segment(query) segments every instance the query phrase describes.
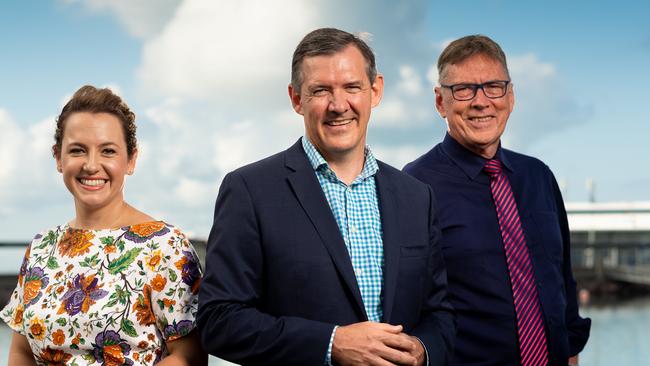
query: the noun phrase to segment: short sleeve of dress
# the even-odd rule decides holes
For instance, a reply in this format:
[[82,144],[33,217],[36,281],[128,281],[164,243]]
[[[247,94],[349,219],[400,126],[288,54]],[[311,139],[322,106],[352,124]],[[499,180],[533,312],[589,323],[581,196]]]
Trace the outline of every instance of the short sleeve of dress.
[[161,265],[158,270],[148,275],[151,294],[151,304],[156,320],[156,324],[165,341],[172,341],[187,335],[196,327],[195,317],[198,307],[198,291],[202,275],[199,259],[192,245],[183,232],[171,226],[170,234],[160,238],[166,242],[160,242],[161,255]]
[[0,313],[0,317],[9,327],[23,335],[26,335],[24,328],[24,314],[25,308],[38,300],[42,295],[42,290],[47,284],[47,277],[44,277],[42,271],[38,272],[38,268],[32,271],[28,271],[31,250],[32,246],[40,244],[43,238],[41,234],[38,234],[27,248],[21,265],[18,274],[18,279],[17,284],[7,304]]

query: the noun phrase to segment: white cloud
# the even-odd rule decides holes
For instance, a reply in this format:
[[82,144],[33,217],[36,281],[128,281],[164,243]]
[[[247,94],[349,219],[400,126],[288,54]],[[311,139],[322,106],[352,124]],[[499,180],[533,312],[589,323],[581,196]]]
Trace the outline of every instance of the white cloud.
[[[32,124],[21,124],[15,122],[8,111],[0,108],[0,128],[3,132],[0,136],[0,181],[0,198],[3,208],[0,216],[7,215],[13,212],[32,208],[40,198],[41,202],[47,202],[46,195],[52,192],[48,188],[51,184],[59,179],[51,153],[52,138],[55,125],[53,116]],[[24,207],[15,207],[19,203],[26,203]]]
[[405,103],[400,99],[396,97],[385,97],[380,104],[373,111],[372,126],[389,126],[397,124],[404,121],[407,115],[407,109]]
[[192,207],[197,207],[201,206],[205,203],[206,197],[210,197],[215,194],[213,188],[214,184],[205,182],[200,180],[181,177],[180,180],[174,190],[174,192],[182,201],[186,205]]
[[397,86],[398,90],[408,95],[415,96],[420,95],[423,89],[422,80],[420,76],[415,68],[409,65],[401,65],[399,68],[400,79]]
[[437,66],[436,64],[432,64],[429,68],[426,75],[427,79],[430,83],[432,89],[433,91],[433,87],[437,85],[439,80],[439,75],[438,71]]
[[544,138],[551,134],[557,133],[577,124],[585,123],[591,114],[591,109],[581,103],[567,90],[555,65],[549,62],[541,61],[537,55],[528,52],[528,54],[510,56],[508,64],[515,91],[515,107],[504,137],[509,146],[526,151],[531,144]]
[[260,107],[266,105],[268,100],[278,100],[277,96],[284,91],[289,80],[289,65],[293,49],[297,43],[316,21],[316,8],[304,2],[279,1],[269,2],[260,0],[237,2],[233,1],[187,0],[180,5],[174,17],[162,32],[144,45],[141,64],[137,72],[144,93],[155,96],[173,96],[212,100],[227,105]]
[[255,124],[251,121],[242,121],[244,122],[233,123],[228,130],[222,130],[214,136],[213,141],[214,150],[213,161],[215,168],[222,172],[228,172],[237,168],[242,165],[253,161],[258,157],[255,149],[264,144],[263,138],[254,128]]
[[138,38],[147,38],[158,33],[173,15],[176,9],[183,0],[62,0],[67,4],[82,4],[84,8],[92,12],[99,12],[108,11],[115,15],[118,20],[122,23],[130,34]]
[[516,77],[518,83],[522,83],[527,85],[531,85],[535,83],[544,82],[557,76],[557,72],[555,66],[550,63],[540,61],[537,55],[530,53],[522,55],[516,55],[509,58],[508,67],[512,77]]
[[[19,130],[15,123],[7,111],[3,109],[0,109],[0,131],[3,131],[0,135],[0,161],[3,161],[0,165],[0,188],[7,184],[9,179],[14,174],[15,167],[18,162],[18,156],[20,153],[19,145],[23,138],[23,132]],[[4,190],[6,193],[6,189],[0,189],[0,196]]]
[[374,155],[381,160],[399,169],[400,169],[407,163],[412,161],[424,152],[425,150],[417,146],[411,144],[407,145],[386,145],[382,144],[382,145],[371,146]]
[[417,103],[413,103],[411,98],[405,98],[400,94],[392,94],[384,98],[379,106],[374,109],[372,113],[371,124],[371,128],[375,127],[407,129],[411,127],[431,123],[432,119],[432,113],[430,109],[434,107],[424,99],[426,98],[419,98]]

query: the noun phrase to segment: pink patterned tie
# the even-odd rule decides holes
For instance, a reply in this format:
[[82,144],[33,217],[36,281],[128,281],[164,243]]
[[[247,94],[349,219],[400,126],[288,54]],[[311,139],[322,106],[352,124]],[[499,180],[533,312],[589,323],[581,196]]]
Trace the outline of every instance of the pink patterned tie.
[[486,162],[484,169],[490,177],[492,195],[494,200],[503,241],[513,294],[513,298],[516,315],[520,350],[521,365],[526,366],[548,365],[546,338],[541,306],[535,284],[535,278],[519,217],[517,206],[510,185],[506,176],[502,171],[501,161],[495,159],[491,159]]

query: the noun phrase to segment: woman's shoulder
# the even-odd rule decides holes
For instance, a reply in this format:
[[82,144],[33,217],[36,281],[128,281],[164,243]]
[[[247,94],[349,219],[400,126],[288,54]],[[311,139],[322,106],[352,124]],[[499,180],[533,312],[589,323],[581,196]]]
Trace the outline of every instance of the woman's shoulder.
[[29,244],[30,248],[47,246],[49,244],[55,244],[57,240],[61,233],[65,231],[68,225],[66,224],[62,224],[57,226],[48,228],[40,231],[34,235]]

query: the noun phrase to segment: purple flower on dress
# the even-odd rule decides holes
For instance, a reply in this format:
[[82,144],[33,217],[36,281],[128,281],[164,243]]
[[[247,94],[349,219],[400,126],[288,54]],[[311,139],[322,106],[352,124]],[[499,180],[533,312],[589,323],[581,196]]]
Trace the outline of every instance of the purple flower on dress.
[[194,329],[194,323],[190,320],[183,320],[177,323],[176,323],[175,319],[172,324],[167,325],[164,329],[164,335],[168,342],[169,341],[174,340],[183,337],[187,335]]
[[27,267],[29,263],[29,260],[27,254],[23,259],[19,272],[19,275],[24,277],[26,275],[27,271]]
[[199,265],[199,261],[194,252],[190,251],[183,251],[183,258],[179,260],[175,263],[176,268],[181,271],[182,281],[192,289],[192,293],[197,293],[200,282],[201,274]]
[[130,241],[138,243],[142,243],[156,236],[161,236],[170,232],[169,228],[168,228],[164,222],[160,221],[153,222],[148,222],[134,225],[130,226],[124,235],[124,237]]
[[83,274],[79,274],[75,276],[72,284],[68,284],[68,290],[61,299],[62,303],[57,313],[61,315],[64,311],[70,315],[75,315],[80,312],[87,313],[91,305],[92,305],[98,300],[106,296],[108,292],[100,288],[104,285],[98,286],[98,279],[93,275],[87,277]]
[[39,267],[34,267],[24,272],[23,297],[23,301],[26,308],[31,305],[36,303],[40,298],[42,294],[41,290],[47,286],[49,282],[49,278],[44,274],[44,270]]
[[121,339],[118,333],[112,330],[107,330],[98,334],[95,339],[95,343],[92,344],[93,348],[92,354],[95,360],[96,361],[104,365],[133,365],[133,361],[125,357],[130,353],[131,348],[125,340]]

